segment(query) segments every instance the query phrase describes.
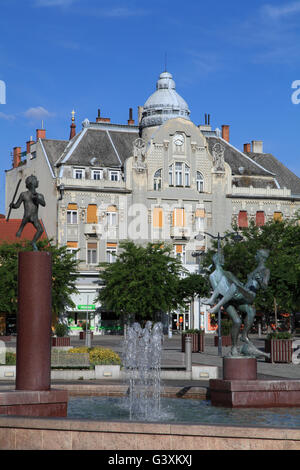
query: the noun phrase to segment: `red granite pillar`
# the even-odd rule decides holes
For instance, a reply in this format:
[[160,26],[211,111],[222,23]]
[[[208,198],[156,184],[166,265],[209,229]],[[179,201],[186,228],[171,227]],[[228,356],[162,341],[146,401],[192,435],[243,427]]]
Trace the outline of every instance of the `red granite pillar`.
[[51,253],[47,252],[32,251],[19,253],[18,281],[18,301],[17,334],[16,385],[16,390],[22,390],[41,391],[50,390],[51,382],[51,308],[52,304],[51,297],[52,271]]

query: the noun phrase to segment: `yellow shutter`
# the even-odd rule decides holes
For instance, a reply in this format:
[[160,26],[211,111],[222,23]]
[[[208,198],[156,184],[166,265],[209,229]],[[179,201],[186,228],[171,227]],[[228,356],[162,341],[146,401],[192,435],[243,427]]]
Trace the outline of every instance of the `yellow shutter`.
[[175,208],[173,212],[173,226],[180,227],[186,226],[185,225],[185,212],[183,208]]
[[183,245],[175,245],[176,249],[176,254],[181,254],[183,251]]
[[195,213],[195,217],[200,218],[205,218],[205,210],[203,209],[196,209]]
[[72,248],[78,248],[78,242],[74,242],[68,241],[67,243],[67,247]]
[[282,212],[274,212],[274,213],[273,217],[274,221],[282,221],[283,217]]
[[89,204],[87,210],[87,223],[90,224],[94,223],[98,223],[97,212],[97,205],[93,204]]
[[112,205],[107,208],[107,212],[117,212],[117,210],[116,206]]
[[77,204],[75,203],[69,203],[68,206],[68,208],[66,209],[71,210],[77,210],[78,208]]
[[107,243],[107,248],[116,248],[117,247],[117,243]]
[[97,243],[93,242],[89,242],[88,244],[87,242],[87,248],[90,249],[97,249]]
[[153,226],[157,228],[162,228],[163,226],[163,212],[162,208],[154,208],[153,211]]

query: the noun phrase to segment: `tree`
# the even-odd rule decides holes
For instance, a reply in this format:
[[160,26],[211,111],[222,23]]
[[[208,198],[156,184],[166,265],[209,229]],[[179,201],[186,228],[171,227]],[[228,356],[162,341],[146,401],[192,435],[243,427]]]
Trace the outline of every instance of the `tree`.
[[[49,251],[52,255],[52,305],[53,319],[55,324],[57,316],[65,310],[67,306],[75,306],[70,295],[77,291],[76,286],[76,279],[77,277],[76,270],[78,262],[72,254],[67,253],[67,247],[63,246],[59,247],[52,245],[49,241],[43,240],[37,243],[38,247],[40,251]],[[0,312],[14,313],[17,312],[18,280],[18,253],[21,251],[32,251],[32,244],[28,242],[21,242],[17,243],[4,243],[0,245]]]
[[113,311],[116,315],[141,320],[159,320],[162,313],[167,313],[186,305],[185,293],[182,285],[180,285],[182,275],[186,272],[179,260],[171,255],[171,247],[163,246],[159,244],[148,243],[147,246],[136,245],[129,240],[120,244],[121,251],[113,264],[101,263],[100,279],[104,286],[99,293],[98,299],[107,311]]
[[[256,251],[261,248],[270,249],[270,254],[266,264],[270,270],[270,281],[267,289],[258,291],[255,302],[256,309],[260,311],[268,316],[273,311],[294,313],[300,310],[300,233],[299,216],[296,216],[293,220],[273,221],[269,222],[263,226],[258,227],[251,223],[249,227],[242,230],[243,241],[234,244],[233,237],[229,236],[223,243],[223,251],[225,263],[223,268],[229,271],[239,278],[242,282],[246,282],[248,274],[255,269],[256,265],[255,258]],[[212,255],[216,250],[216,244],[214,244],[214,248],[209,252],[205,261],[206,266],[211,263]]]

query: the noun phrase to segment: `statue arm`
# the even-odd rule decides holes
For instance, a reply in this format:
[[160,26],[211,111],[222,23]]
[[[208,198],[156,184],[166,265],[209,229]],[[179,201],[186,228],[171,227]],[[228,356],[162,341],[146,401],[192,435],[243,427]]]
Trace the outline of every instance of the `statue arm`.
[[11,203],[10,207],[11,206],[14,209],[18,209],[23,201],[24,200],[23,195],[23,193],[21,193],[17,201],[15,202],[17,203]]

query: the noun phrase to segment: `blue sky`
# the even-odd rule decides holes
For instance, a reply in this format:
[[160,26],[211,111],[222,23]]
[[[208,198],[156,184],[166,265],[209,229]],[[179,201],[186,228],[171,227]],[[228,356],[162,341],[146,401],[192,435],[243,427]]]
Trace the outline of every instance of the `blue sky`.
[[208,2],[197,0],[87,0],[0,0],[0,79],[6,83],[6,103],[0,105],[0,213],[4,211],[5,185],[5,170],[11,167],[11,153],[14,146],[21,146],[25,151],[25,143],[44,122],[48,138],[68,139],[71,114],[73,107],[76,112],[77,131],[81,128],[81,122],[86,118],[94,121],[98,109],[115,123],[126,123],[130,106],[137,120],[137,110],[155,90],[156,80],[165,67],[165,57],[167,53],[167,70],[173,74],[177,90],[187,102],[191,111],[191,118],[195,124],[204,123],[204,113],[210,113],[213,128],[226,124],[230,125],[230,138],[232,144],[242,149],[244,143],[256,140],[264,140],[264,151],[272,153],[300,177],[300,147],[299,143],[300,105],[292,103],[292,83],[300,78],[300,1],[237,1],[233,0]]

